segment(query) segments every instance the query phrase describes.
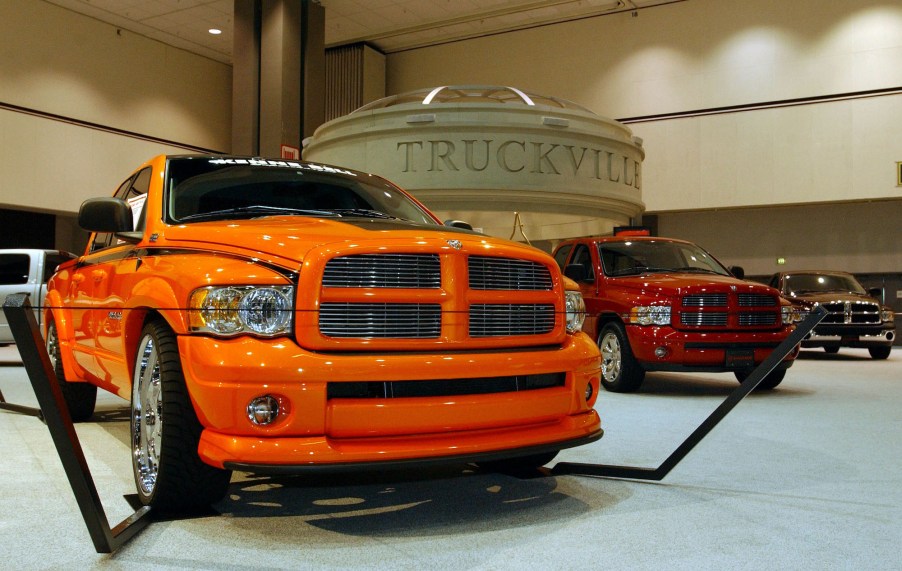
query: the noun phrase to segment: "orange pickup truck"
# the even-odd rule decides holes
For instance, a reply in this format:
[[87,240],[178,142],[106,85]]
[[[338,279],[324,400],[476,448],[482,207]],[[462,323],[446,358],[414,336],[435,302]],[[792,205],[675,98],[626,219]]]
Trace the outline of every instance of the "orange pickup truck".
[[[639,389],[647,371],[720,372],[732,371],[741,382],[792,332],[800,316],[775,288],[739,279],[706,251],[691,242],[657,237],[620,235],[563,241],[555,251],[554,257],[566,274],[580,284],[587,308],[584,330],[598,341],[602,355],[602,385],[610,391],[627,392]],[[782,381],[798,352],[797,348],[757,385],[759,389],[772,389]]]
[[85,255],[62,265],[48,283],[45,316],[47,348],[73,419],[86,419],[92,415],[98,386],[131,401],[131,455],[141,502],[174,512],[215,502],[225,495],[232,470],[272,473],[379,468],[440,461],[543,465],[562,449],[592,442],[603,436],[595,409],[601,363],[595,342],[580,330],[585,313],[578,286],[562,276],[552,257],[533,248],[442,223],[408,194],[378,176],[314,163],[229,156],[160,156],[139,167],[110,198],[88,199],[79,210],[79,225],[93,233]]

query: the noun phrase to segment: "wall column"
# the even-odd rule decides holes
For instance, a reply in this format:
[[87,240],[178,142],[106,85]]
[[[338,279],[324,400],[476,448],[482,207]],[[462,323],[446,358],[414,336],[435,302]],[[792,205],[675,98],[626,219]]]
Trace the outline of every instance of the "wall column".
[[235,0],[234,16],[233,83],[233,124],[232,153],[278,157],[283,155],[283,146],[300,150],[303,137],[308,136],[324,121],[324,77],[325,73],[324,26],[325,19],[323,6],[311,0]]

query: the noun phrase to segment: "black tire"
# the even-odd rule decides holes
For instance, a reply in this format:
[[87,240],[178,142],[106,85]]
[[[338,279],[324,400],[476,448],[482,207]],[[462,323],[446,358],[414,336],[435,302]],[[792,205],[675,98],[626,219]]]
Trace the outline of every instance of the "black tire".
[[491,472],[510,473],[516,474],[535,470],[551,462],[557,456],[558,451],[549,452],[501,460],[497,460],[477,463],[480,468]]
[[839,347],[837,346],[826,346],[822,349],[828,354],[835,354],[839,352]]
[[63,364],[60,354],[59,338],[55,322],[51,320],[48,326],[46,344],[47,352],[70,416],[73,422],[80,422],[88,420],[94,413],[96,402],[97,387],[87,382],[68,382],[65,378]]
[[203,508],[221,499],[227,491],[232,471],[215,468],[202,462],[197,451],[202,428],[188,395],[181,366],[176,336],[164,322],[152,321],[145,325],[138,344],[133,378],[131,419],[130,428],[133,472],[140,501],[164,512],[186,512]]
[[888,358],[892,350],[892,346],[887,345],[885,346],[869,347],[868,350],[872,358],[876,360],[883,360]]
[[[786,374],[786,369],[779,369],[770,372],[757,386],[755,390],[759,391],[764,390],[771,390],[777,387],[783,380]],[[745,381],[752,372],[754,370],[741,370],[734,373],[737,380],[741,383]]]
[[601,352],[602,364],[601,384],[607,390],[613,392],[634,392],[640,388],[645,376],[645,371],[634,357],[625,332],[618,323],[609,323],[603,327],[599,335],[598,344]]

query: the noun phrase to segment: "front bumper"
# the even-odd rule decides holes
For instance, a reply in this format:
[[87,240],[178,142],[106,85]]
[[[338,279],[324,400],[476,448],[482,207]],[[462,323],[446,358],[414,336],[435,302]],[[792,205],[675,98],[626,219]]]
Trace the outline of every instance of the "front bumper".
[[[510,351],[414,353],[315,353],[304,351],[289,339],[269,340],[242,338],[226,340],[187,335],[178,339],[187,386],[203,429],[198,452],[205,462],[218,467],[258,467],[270,472],[275,465],[287,469],[336,464],[349,465],[448,458],[496,453],[513,457],[535,447],[561,449],[600,437],[600,421],[593,408],[601,366],[596,345],[584,334],[569,336],[563,346]],[[446,380],[540,374],[565,373],[562,386],[514,392],[397,398],[328,398],[329,383]],[[252,398],[270,394],[283,401],[285,413],[272,426],[255,426],[247,419],[246,408]],[[590,401],[585,400],[587,385],[592,385]]]
[[[785,327],[778,331],[754,331],[706,333],[681,331],[668,326],[650,326],[628,325],[626,329],[633,354],[646,371],[713,372],[724,372],[752,368],[763,362],[778,345],[789,336],[793,328]],[[776,368],[783,369],[790,367],[798,353],[798,346]],[[663,356],[656,355],[656,351],[663,352]]]
[[886,346],[891,346],[895,339],[895,327],[889,327],[884,328],[878,327],[845,327],[838,325],[832,325],[825,327],[818,327],[801,342],[802,347],[839,347],[862,348]]

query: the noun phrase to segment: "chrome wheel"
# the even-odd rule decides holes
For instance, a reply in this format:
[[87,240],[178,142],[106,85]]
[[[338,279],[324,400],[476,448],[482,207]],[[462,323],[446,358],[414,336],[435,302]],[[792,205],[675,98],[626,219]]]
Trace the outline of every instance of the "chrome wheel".
[[53,367],[55,371],[59,360],[59,342],[57,333],[55,323],[51,323],[48,328],[47,333],[46,348],[52,368]]
[[603,335],[600,345],[602,361],[602,375],[605,380],[610,383],[615,382],[620,375],[622,364],[622,350],[620,342],[616,334],[610,331]]
[[155,488],[159,469],[162,440],[162,395],[159,356],[152,336],[148,334],[142,338],[138,348],[138,357],[133,378],[131,427],[132,443],[132,456],[133,466],[140,492],[146,496],[152,495]]

